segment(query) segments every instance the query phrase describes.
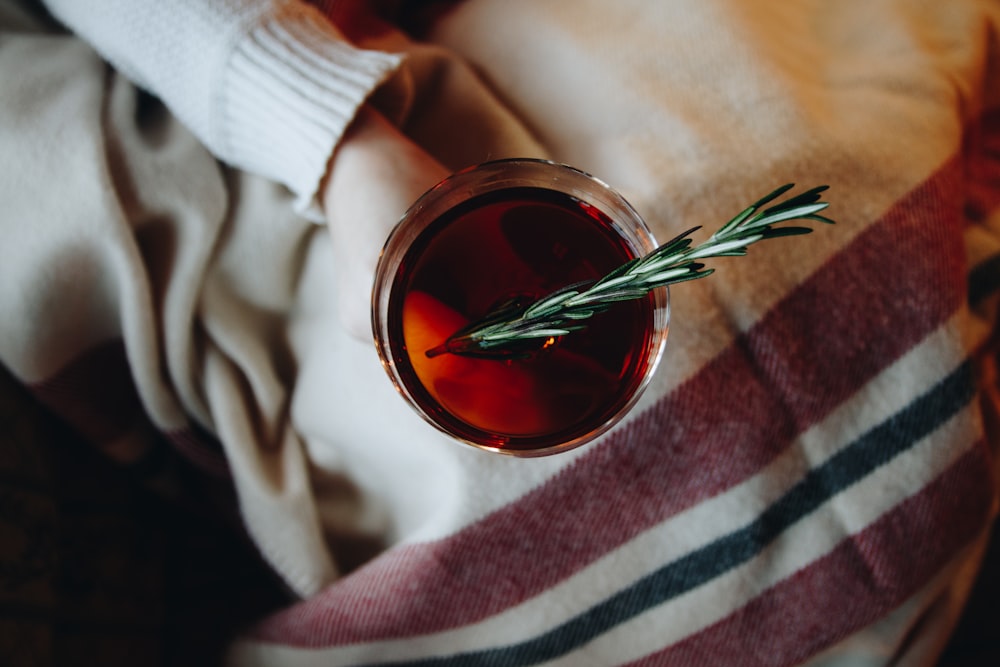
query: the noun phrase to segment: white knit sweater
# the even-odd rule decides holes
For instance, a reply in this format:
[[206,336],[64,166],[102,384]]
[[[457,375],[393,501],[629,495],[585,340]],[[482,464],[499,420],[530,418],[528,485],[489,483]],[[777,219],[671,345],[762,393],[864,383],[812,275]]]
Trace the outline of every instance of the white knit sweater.
[[331,153],[360,104],[398,67],[402,56],[356,48],[316,9],[298,0],[172,0],[169,4],[155,0],[44,0],[51,12],[69,28],[89,42],[104,58],[137,83],[157,95],[221,161],[285,184],[296,194],[299,211],[316,220],[320,219],[316,196]]

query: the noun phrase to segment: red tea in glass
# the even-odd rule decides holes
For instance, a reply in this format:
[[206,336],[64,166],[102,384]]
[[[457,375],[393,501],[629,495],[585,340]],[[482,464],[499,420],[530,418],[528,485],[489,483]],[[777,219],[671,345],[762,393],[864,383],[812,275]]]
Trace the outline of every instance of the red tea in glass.
[[395,385],[425,419],[455,439],[486,449],[523,456],[556,453],[589,441],[614,424],[638,398],[659,358],[666,335],[668,312],[666,288],[639,299],[621,302],[587,320],[582,331],[517,343],[516,354],[484,359],[449,353],[427,355],[456,331],[512,300],[526,305],[566,285],[596,280],[628,260],[651,251],[656,245],[643,222],[619,195],[586,174],[562,165],[536,160],[512,160],[489,163],[454,175],[422,197],[407,214],[388,241],[379,266],[373,302],[373,322],[379,354]]

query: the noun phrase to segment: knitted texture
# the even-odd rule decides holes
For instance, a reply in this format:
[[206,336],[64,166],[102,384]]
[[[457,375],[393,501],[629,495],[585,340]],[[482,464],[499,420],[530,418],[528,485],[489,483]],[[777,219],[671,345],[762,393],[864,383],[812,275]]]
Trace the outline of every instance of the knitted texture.
[[286,185],[295,193],[298,209],[318,221],[317,190],[333,150],[359,105],[400,65],[400,56],[355,48],[314,7],[295,0],[214,1],[182,0],[175,2],[101,0],[85,3],[68,0],[50,0],[47,4],[55,16],[97,48],[106,59],[126,75],[161,98],[220,160]]

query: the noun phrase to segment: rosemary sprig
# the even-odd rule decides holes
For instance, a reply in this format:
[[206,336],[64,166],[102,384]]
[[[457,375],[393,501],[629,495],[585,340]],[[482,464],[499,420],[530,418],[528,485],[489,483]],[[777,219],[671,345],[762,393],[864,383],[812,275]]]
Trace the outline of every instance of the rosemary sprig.
[[706,277],[714,271],[699,261],[708,258],[746,255],[748,246],[761,240],[810,233],[812,228],[799,226],[772,226],[793,220],[807,220],[833,224],[832,220],[818,214],[829,205],[819,199],[828,186],[819,186],[766,208],[795,185],[786,184],[752,204],[726,223],[706,241],[692,248],[691,235],[701,227],[689,229],[645,256],[631,260],[598,280],[566,286],[532,303],[507,302],[484,317],[457,331],[440,345],[426,351],[428,358],[447,353],[473,357],[506,359],[522,355],[538,346],[538,340],[561,336],[586,327],[586,319],[609,308],[616,302],[640,298],[659,287]]

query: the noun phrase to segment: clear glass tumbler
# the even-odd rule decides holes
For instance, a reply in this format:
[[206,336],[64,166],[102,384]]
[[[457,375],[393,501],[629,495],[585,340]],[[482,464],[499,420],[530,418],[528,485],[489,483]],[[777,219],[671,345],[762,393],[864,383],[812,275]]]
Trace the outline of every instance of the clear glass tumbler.
[[532,342],[514,354],[485,359],[450,353],[427,355],[454,332],[506,303],[529,303],[567,285],[596,280],[628,260],[654,250],[657,244],[642,218],[619,194],[594,177],[565,165],[535,159],[513,159],[486,163],[454,174],[423,195],[402,218],[388,240],[379,261],[373,293],[373,333],[382,364],[398,391],[426,421],[458,441],[494,452],[519,456],[539,456],[565,451],[594,439],[619,421],[638,400],[663,354],[669,323],[669,290],[662,287],[639,299],[620,302],[588,319],[584,329]]

